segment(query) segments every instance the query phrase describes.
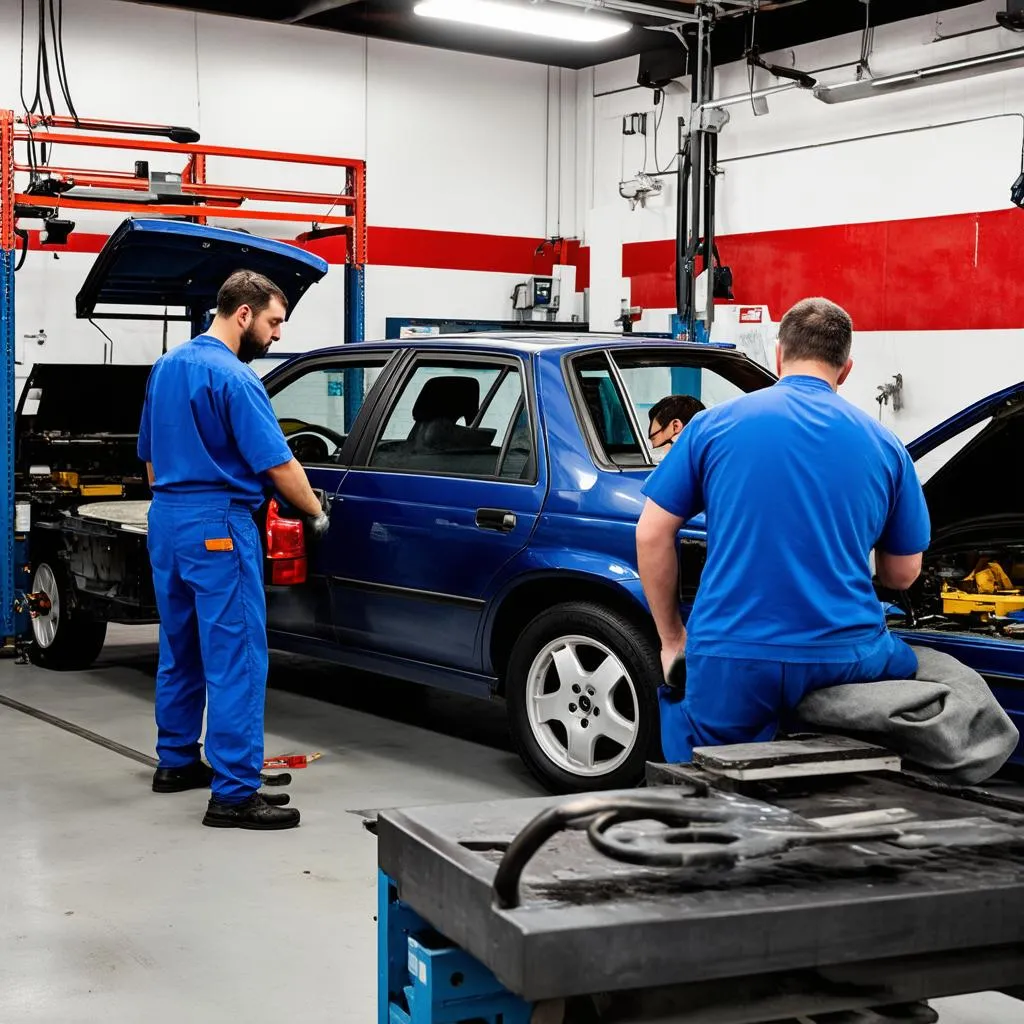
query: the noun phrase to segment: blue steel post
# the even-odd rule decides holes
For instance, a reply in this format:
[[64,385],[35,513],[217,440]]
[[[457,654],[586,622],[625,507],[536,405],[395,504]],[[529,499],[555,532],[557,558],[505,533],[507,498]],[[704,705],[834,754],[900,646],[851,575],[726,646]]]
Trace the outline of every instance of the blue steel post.
[[0,263],[0,403],[3,420],[3,465],[0,471],[0,506],[3,510],[3,524],[0,530],[0,640],[13,636],[15,627],[14,604],[15,593],[14,564],[14,450],[15,374],[15,306],[14,287],[15,247],[13,202],[14,194],[14,116],[12,111],[0,111]]
[[365,269],[363,265],[346,262],[344,283],[345,295],[345,324],[344,339],[345,343],[354,343],[363,341],[365,337]]
[[[362,264],[346,263],[344,283],[345,297],[345,324],[344,339],[345,343],[355,343],[363,341],[365,332],[364,311],[365,268]],[[344,385],[344,413],[346,433],[350,432],[361,407],[363,398],[363,370],[359,368],[345,370]]]

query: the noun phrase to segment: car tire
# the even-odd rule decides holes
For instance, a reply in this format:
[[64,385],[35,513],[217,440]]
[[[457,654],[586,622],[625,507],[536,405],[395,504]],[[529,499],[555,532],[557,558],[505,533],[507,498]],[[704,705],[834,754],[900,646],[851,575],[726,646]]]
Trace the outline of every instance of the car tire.
[[36,665],[58,671],[89,669],[104,646],[107,625],[105,621],[98,620],[78,609],[69,614],[72,604],[72,583],[66,569],[56,560],[38,562],[33,569],[32,591],[36,594],[44,594],[49,603],[49,609],[32,619],[33,637],[28,649],[28,657]]
[[595,603],[576,602],[557,605],[537,615],[523,630],[512,650],[505,682],[505,691],[511,736],[518,752],[535,777],[552,793],[569,793],[631,787],[642,782],[646,761],[660,758],[659,714],[656,689],[661,681],[660,655],[652,639],[624,615]]

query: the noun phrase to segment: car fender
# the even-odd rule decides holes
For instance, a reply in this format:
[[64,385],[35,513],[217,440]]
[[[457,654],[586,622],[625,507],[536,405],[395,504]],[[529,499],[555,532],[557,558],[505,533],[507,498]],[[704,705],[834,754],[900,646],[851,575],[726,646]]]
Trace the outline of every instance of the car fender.
[[488,597],[476,644],[484,671],[492,672],[491,649],[495,625],[505,601],[517,590],[526,585],[547,579],[563,582],[569,580],[604,588],[620,600],[624,598],[643,614],[650,614],[636,567],[625,564],[603,553],[534,546],[523,550],[504,566],[499,578],[494,581],[494,589]]

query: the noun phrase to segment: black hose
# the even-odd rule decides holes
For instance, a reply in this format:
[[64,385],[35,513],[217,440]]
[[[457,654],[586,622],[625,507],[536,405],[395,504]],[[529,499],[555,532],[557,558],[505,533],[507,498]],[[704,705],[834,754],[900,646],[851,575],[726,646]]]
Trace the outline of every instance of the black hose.
[[29,237],[28,232],[22,229],[15,228],[15,233],[17,237],[21,239],[21,254],[19,259],[14,268],[15,273],[21,269],[27,257],[27,253],[29,249]]
[[704,796],[704,792],[695,784],[671,787],[671,792],[588,796],[546,809],[530,821],[513,839],[502,858],[493,882],[495,904],[502,909],[510,909],[519,905],[519,882],[525,867],[544,843],[559,832],[595,819],[595,823],[605,821],[609,814],[620,815],[615,821],[646,819],[664,820],[666,815],[675,823],[694,820],[693,804],[682,805],[681,797]]

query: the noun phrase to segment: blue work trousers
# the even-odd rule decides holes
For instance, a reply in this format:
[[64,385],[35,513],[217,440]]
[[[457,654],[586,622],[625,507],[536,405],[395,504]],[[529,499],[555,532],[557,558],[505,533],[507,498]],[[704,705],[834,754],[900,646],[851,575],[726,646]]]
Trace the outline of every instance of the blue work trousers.
[[156,495],[149,511],[148,543],[160,625],[160,652],[156,688],[157,751],[161,768],[180,768],[199,760],[204,706],[207,710],[206,755],[215,773],[211,791],[218,802],[239,803],[258,790],[264,755],[264,703],[268,664],[262,550],[257,527],[248,508],[217,497]]
[[841,684],[912,678],[917,670],[917,659],[912,649],[901,640],[887,633],[879,640],[864,645],[854,660],[838,663],[803,663],[694,654],[687,656],[685,695],[665,685],[659,688],[663,755],[668,763],[689,763],[695,747],[770,741],[805,696],[814,690]]

